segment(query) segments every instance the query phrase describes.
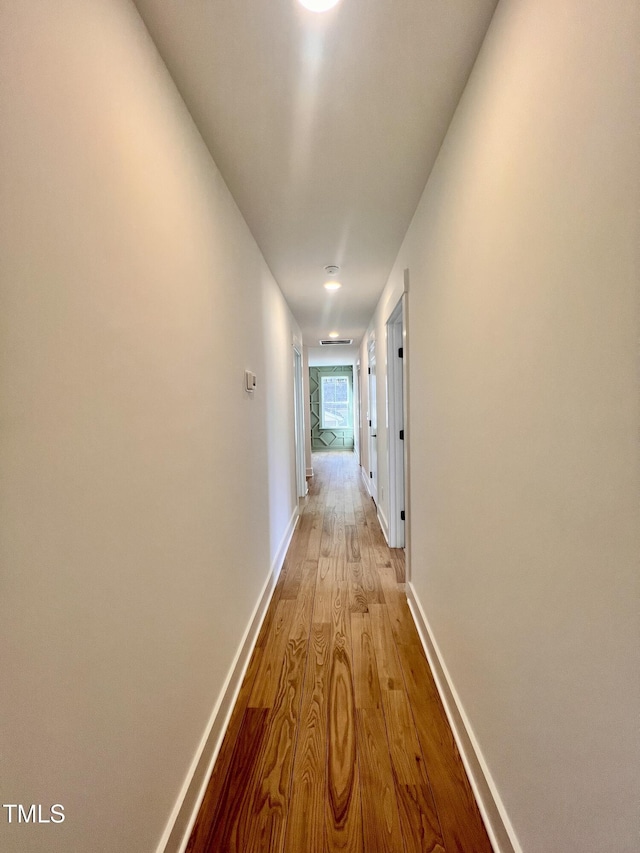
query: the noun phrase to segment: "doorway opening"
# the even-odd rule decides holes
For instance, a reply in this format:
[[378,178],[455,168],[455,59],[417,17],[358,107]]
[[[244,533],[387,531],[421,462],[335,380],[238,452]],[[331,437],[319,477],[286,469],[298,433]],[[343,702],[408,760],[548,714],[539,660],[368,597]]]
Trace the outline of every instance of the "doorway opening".
[[324,365],[309,367],[311,418],[311,451],[342,450],[354,450],[354,390],[352,365]]

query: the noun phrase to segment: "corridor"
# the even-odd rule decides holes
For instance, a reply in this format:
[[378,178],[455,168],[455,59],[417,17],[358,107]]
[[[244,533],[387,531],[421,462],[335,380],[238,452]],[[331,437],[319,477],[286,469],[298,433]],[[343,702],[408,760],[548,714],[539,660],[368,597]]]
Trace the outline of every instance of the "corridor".
[[372,503],[363,485],[355,455],[349,452],[315,453],[308,494],[189,843],[188,853],[257,853],[261,851],[296,853],[331,853],[335,851],[409,853],[490,853],[491,849],[404,596],[404,552],[387,548]]

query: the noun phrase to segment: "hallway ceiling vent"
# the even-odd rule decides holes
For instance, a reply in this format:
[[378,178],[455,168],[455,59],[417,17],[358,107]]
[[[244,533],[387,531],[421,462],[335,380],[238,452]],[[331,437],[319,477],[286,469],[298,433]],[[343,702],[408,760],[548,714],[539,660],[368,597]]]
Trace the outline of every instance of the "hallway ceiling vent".
[[318,343],[322,346],[346,345],[350,345],[353,343],[353,339],[321,339]]

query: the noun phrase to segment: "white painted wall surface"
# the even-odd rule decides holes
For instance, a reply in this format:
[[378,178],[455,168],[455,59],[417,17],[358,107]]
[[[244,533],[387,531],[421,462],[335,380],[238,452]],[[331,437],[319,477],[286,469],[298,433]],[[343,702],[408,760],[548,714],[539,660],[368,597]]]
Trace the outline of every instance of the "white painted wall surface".
[[[2,803],[63,803],[67,819],[62,825],[10,825],[0,813],[0,849],[5,853],[50,853],[54,851],[153,851],[158,844],[294,510],[291,345],[297,332],[261,256],[132,5],[124,0],[48,0],[37,4],[0,1],[0,287],[2,331],[0,349],[0,567]],[[259,374],[254,396],[244,391],[244,368]]]
[[635,2],[525,0],[501,3],[392,274],[387,293],[410,267],[410,335],[411,557],[414,588],[495,785],[524,853],[595,853],[602,850],[631,853],[638,849],[639,738],[638,457],[638,282],[639,188],[638,7]]
[[332,366],[355,365],[358,357],[358,348],[356,345],[350,346],[337,345],[339,346],[311,347],[308,348],[309,366]]
[[297,519],[298,507],[295,448],[295,421],[293,347],[294,343],[302,350],[302,338],[296,323],[277,285],[265,267],[262,278],[263,304],[262,308],[263,326],[264,365],[266,384],[264,391],[267,396],[267,454],[270,521],[270,554],[284,559],[292,527]]

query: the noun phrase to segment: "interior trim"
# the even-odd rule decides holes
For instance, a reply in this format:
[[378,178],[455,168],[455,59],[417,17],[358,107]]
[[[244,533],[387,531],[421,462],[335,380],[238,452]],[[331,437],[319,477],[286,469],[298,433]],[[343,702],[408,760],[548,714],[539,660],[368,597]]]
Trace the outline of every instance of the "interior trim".
[[269,574],[244,634],[187,775],[155,853],[184,853],[205,794],[208,783],[244,679],[252,653],[268,608],[290,543],[299,518],[299,510],[296,506],[274,560]]
[[457,746],[495,853],[523,853],[502,801],[443,659],[426,616],[418,598],[413,584],[409,582],[406,586],[408,604],[435,680]]

